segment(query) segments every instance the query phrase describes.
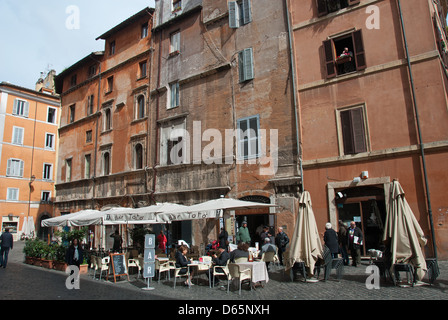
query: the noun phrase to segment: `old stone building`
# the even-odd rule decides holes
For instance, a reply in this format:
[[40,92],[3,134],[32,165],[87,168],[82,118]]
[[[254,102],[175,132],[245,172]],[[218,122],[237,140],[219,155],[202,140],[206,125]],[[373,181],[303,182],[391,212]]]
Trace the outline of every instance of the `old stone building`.
[[[286,6],[273,1],[184,0],[180,1],[157,0],[153,33],[154,51],[152,57],[150,101],[150,182],[153,198],[158,202],[172,202],[190,205],[222,196],[253,201],[279,204],[279,208],[268,210],[247,210],[226,214],[222,222],[231,236],[243,220],[247,220],[252,238],[256,242],[256,228],[261,225],[282,226],[291,234],[293,229],[295,205],[300,184],[300,172],[297,161],[297,132],[292,94],[289,42],[286,20]],[[185,238],[187,242],[199,244],[211,239],[216,239],[219,225],[216,220],[172,223],[173,238]]]
[[74,212],[84,209],[100,209],[107,205],[136,206],[139,201],[147,202],[147,156],[149,117],[148,119],[148,91],[150,80],[149,73],[152,19],[154,9],[146,8],[97,38],[105,41],[105,51],[93,52],[59,74],[56,79],[56,90],[61,95],[62,111],[59,133],[60,137],[59,166],[57,174],[56,196],[57,214]]

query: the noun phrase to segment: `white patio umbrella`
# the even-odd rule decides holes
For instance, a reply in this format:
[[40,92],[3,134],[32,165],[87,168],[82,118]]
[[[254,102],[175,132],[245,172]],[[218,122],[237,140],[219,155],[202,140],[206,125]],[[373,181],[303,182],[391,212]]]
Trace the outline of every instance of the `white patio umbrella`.
[[27,235],[28,230],[27,227],[28,221],[28,217],[24,217],[24,220],[21,231],[22,233],[22,235],[27,236],[28,234]]
[[34,220],[33,216],[29,216],[28,218],[27,227],[27,234],[34,237],[35,233],[35,227]]
[[271,207],[274,207],[278,205],[245,201],[229,198],[220,198],[218,199],[210,200],[202,203],[186,207],[187,206],[181,206],[165,213],[158,213],[156,217],[158,219],[166,222],[175,221],[190,220],[212,218],[219,218],[221,210],[228,210],[247,209]]
[[73,218],[74,218],[83,214],[86,214],[90,212],[96,212],[96,210],[83,210],[77,212],[48,219],[42,221],[41,224],[42,227],[60,227],[69,226],[68,221]]
[[304,191],[300,199],[298,216],[293,235],[290,242],[289,256],[286,262],[286,271],[293,267],[296,262],[304,262],[306,267],[308,267],[310,276],[314,274],[314,268],[318,259],[322,257],[322,251],[323,249],[318,230],[312,206],[311,197],[308,191]]
[[391,197],[386,219],[385,229],[383,237],[383,242],[390,243],[391,259],[391,265],[398,263],[404,263],[413,265],[417,275],[417,280],[422,280],[427,270],[425,258],[423,254],[422,247],[426,244],[427,240],[425,239],[424,234],[405,197],[405,193],[398,181],[394,180],[391,187]]

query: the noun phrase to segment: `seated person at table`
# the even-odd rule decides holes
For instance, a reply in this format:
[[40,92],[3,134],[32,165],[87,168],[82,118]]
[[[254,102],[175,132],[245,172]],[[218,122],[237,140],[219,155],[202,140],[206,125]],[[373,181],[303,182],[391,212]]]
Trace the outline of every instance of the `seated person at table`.
[[233,250],[230,254],[230,258],[231,262],[235,262],[235,260],[236,258],[245,257],[248,259],[249,255],[249,251],[248,250],[249,246],[247,243],[241,242],[238,245],[237,249]]
[[[261,258],[264,252],[272,252],[276,253],[277,251],[277,247],[273,244],[271,243],[271,239],[268,237],[266,237],[264,241],[264,245],[263,245],[259,254],[260,259]],[[269,263],[271,262],[266,262],[266,266],[268,271],[269,271]]]
[[[225,248],[221,247],[217,248],[217,253],[216,253],[212,256],[212,260],[213,266],[226,266],[227,263],[230,258],[230,256],[228,252],[226,252]],[[215,277],[214,282],[215,284],[219,284],[219,279]],[[222,268],[217,268],[215,269],[219,272],[223,272]],[[214,269],[212,268],[210,271],[212,278]]]
[[[179,275],[184,275],[187,273],[188,269],[188,264],[191,262],[187,259],[186,255],[188,251],[187,247],[183,245],[181,245],[178,249],[175,256],[176,260],[176,268],[182,268],[179,273]],[[186,282],[185,280],[185,285],[193,285],[191,281],[191,280],[193,276],[193,272],[190,272],[190,275]]]

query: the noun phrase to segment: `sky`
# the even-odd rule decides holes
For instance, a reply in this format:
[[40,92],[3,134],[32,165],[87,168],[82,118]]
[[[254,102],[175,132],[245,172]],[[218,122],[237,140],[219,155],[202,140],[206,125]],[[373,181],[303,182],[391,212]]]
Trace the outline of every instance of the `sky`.
[[53,68],[58,74],[92,52],[104,50],[104,40],[94,40],[99,36],[146,7],[154,7],[154,0],[45,0],[41,1],[31,0],[0,0],[0,82],[6,82],[27,88],[33,89],[42,72],[47,72]]

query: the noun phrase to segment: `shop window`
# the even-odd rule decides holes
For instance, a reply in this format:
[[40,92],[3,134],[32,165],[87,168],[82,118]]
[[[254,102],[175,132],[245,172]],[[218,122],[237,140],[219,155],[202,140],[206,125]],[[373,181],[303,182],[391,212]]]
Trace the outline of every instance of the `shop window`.
[[316,0],[317,2],[317,6],[318,16],[320,17],[326,15],[330,13],[335,12],[340,10],[360,3],[360,0]]
[[366,68],[366,63],[364,47],[362,35],[362,30],[356,31],[340,37],[330,39],[323,42],[325,61],[325,72],[327,78],[332,78],[338,75],[342,75],[348,73],[363,70]]

